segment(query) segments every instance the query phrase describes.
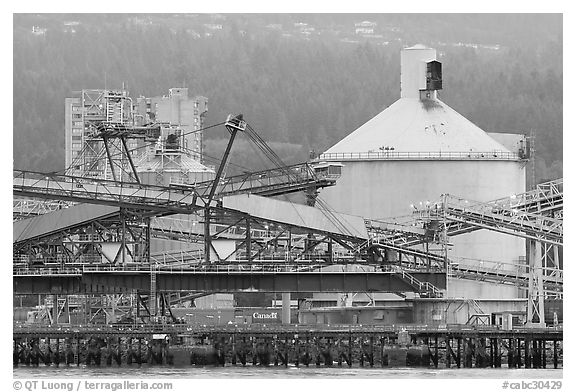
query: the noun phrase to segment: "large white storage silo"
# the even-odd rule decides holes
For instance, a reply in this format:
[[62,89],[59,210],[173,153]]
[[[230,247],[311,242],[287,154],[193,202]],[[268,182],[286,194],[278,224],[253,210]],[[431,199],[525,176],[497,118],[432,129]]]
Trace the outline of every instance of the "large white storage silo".
[[[322,154],[320,160],[343,162],[342,175],[336,186],[322,190],[319,196],[337,211],[373,218],[382,218],[406,215],[412,212],[411,204],[418,206],[420,202],[437,201],[446,193],[477,201],[488,201],[525,191],[525,161],[521,160],[516,151],[510,151],[478,127],[437,98],[437,90],[442,88],[441,64],[436,60],[436,50],[418,45],[401,51],[401,98]],[[508,264],[503,268],[515,269],[511,264],[517,264],[525,257],[525,241],[519,238],[483,230],[452,238],[454,245],[448,256],[454,258],[463,257],[477,260],[497,261]],[[469,281],[449,280],[447,296],[475,298],[514,298],[520,295],[516,287]]]

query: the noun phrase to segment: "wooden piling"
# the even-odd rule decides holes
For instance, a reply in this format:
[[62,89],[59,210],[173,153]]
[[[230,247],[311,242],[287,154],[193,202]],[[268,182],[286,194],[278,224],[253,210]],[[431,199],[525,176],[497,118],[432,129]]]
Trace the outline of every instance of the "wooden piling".
[[438,368],[438,361],[439,357],[438,352],[438,335],[435,335],[435,344],[434,361],[433,359],[435,368]]
[[494,339],[492,338],[489,339],[490,343],[490,367],[495,367],[495,356]]
[[18,344],[17,339],[13,339],[13,366],[17,367],[19,363],[19,355]]
[[142,363],[142,353],[141,349],[142,343],[142,338],[138,338],[138,364],[141,365]]
[[77,343],[76,348],[76,365],[79,367],[81,359],[80,356],[80,337],[77,337],[76,339]]
[[58,366],[59,368],[60,360],[60,339],[58,338],[56,338],[56,351],[54,360],[57,368]]
[[451,337],[449,336],[447,336],[443,339],[445,339],[446,353],[446,368],[450,368],[451,366],[451,358],[453,354],[451,347]]
[[297,334],[295,334],[295,366],[298,367],[299,367],[300,355],[300,348],[299,335]]
[[348,354],[348,366],[351,367],[352,367],[353,357],[352,353],[353,355],[352,346],[353,346],[352,335],[350,331],[349,333],[349,337]]
[[522,357],[521,342],[521,338],[518,338],[517,341],[517,367],[520,368],[522,367]]
[[554,369],[557,369],[558,367],[558,360],[557,345],[557,341],[555,340],[553,340],[553,361]]
[[531,368],[532,366],[532,358],[531,347],[532,343],[531,339],[525,338],[525,368]]
[[284,367],[288,367],[289,357],[289,337],[287,333],[285,337],[284,356]]
[[496,338],[495,341],[495,352],[496,350],[495,359],[495,367],[500,368],[501,368],[502,353],[501,350],[502,342],[500,338]]
[[372,334],[370,336],[370,356],[369,360],[370,366],[372,369],[374,366],[374,338]]
[[[248,330],[196,332],[186,332],[176,333],[175,345],[185,339],[203,339],[204,344],[215,346],[220,365],[230,355],[233,366],[244,354],[244,360],[264,366],[271,363],[273,354],[275,367],[282,361],[283,366],[315,363],[319,366],[329,366],[337,361],[340,367],[345,360],[351,368],[354,362],[359,360],[361,366],[372,367],[380,360],[380,367],[388,366],[390,353],[385,349],[387,341],[398,343],[394,331],[366,329],[362,331],[351,329],[334,334],[332,330],[301,330],[307,337],[298,336],[298,331],[269,329],[252,333]],[[563,338],[560,332],[543,333],[539,330],[513,331],[433,331],[411,333],[410,338],[423,350],[421,358],[435,368],[468,367],[484,367],[489,365],[493,368],[501,367],[502,355],[507,356],[509,367],[546,368],[548,359],[555,369],[559,368],[561,354],[557,344]],[[19,363],[53,363],[58,367],[61,361],[79,366],[80,362],[98,365],[102,355],[103,365],[113,366],[115,360],[120,366],[125,352],[128,364],[138,357],[139,364],[152,360],[160,364],[160,357],[170,363],[171,352],[166,346],[142,347],[143,340],[148,335],[139,331],[120,335],[109,331],[71,331],[68,335],[39,329],[38,333],[14,333],[14,362],[16,367]],[[108,343],[99,352],[98,348],[103,339]],[[445,354],[445,363],[442,367],[439,363]],[[138,349],[132,345],[138,339]],[[504,352],[502,347],[507,347],[509,352]],[[63,335],[66,342],[60,342]],[[242,347],[242,338],[246,344]]]
[[457,356],[456,358],[457,368],[460,368],[461,366],[461,347],[462,339],[463,338],[459,337],[457,339]]

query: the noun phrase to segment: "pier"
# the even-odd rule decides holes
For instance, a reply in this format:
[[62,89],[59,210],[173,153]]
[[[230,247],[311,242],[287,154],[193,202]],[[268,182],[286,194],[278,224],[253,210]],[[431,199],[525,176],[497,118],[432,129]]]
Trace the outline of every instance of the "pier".
[[436,327],[414,325],[396,326],[309,326],[305,325],[193,327],[175,324],[171,325],[136,325],[53,327],[15,327],[13,337],[13,366],[107,366],[164,365],[190,366],[199,365],[226,366],[284,366],[413,367],[452,368],[563,368],[563,334],[560,328],[527,328],[504,330],[493,327],[448,326]]

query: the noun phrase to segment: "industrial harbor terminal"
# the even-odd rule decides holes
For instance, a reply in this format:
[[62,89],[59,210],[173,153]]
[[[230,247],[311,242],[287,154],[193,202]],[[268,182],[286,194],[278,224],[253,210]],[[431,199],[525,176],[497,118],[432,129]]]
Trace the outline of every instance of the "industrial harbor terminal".
[[[374,103],[380,109],[338,138],[305,153],[307,160],[287,159],[287,144],[275,143],[261,127],[263,114],[244,108],[241,95],[229,93],[228,107],[195,82],[202,74],[179,84],[155,86],[152,93],[133,95],[121,77],[106,72],[106,80],[87,79],[84,85],[66,84],[66,97],[55,103],[62,170],[40,165],[19,167],[16,157],[13,173],[13,377],[56,377],[106,374],[145,377],[163,368],[176,378],[200,368],[217,378],[219,369],[248,369],[256,377],[278,376],[293,369],[314,369],[316,376],[334,377],[334,368],[344,371],[370,371],[371,377],[385,377],[396,368],[413,375],[426,369],[450,371],[456,378],[472,370],[478,379],[506,368],[506,377],[514,378],[514,369],[525,377],[562,379],[563,358],[563,176],[537,175],[538,141],[531,130],[483,129],[451,106],[460,107],[461,102],[443,98],[443,90],[456,90],[474,105],[478,93],[455,81],[450,63],[462,53],[459,63],[501,55],[503,48],[474,47],[446,53],[445,43],[425,40],[380,44],[381,37],[400,32],[358,16],[351,38],[342,38],[340,44],[368,51],[394,50],[378,78],[394,78],[393,100]],[[295,24],[289,32],[279,23],[268,23],[265,30],[289,41],[297,30],[308,42],[321,33],[311,22]],[[234,16],[199,15],[210,19],[204,35],[185,32],[196,42],[214,39]],[[73,42],[84,34],[82,22],[65,22],[59,34]],[[48,40],[53,24],[37,24],[25,39]],[[236,165],[238,155],[263,157],[257,170]],[[153,29],[153,22],[138,22],[137,29]],[[238,68],[242,70],[242,47],[238,42]],[[237,40],[251,36],[248,27]],[[363,73],[349,76],[362,81]]]

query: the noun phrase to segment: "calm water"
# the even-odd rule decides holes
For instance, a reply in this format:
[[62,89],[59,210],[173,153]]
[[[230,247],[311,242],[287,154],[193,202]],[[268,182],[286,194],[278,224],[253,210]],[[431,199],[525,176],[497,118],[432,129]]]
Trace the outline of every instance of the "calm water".
[[314,366],[297,368],[292,366],[287,368],[279,367],[271,367],[267,368],[247,366],[243,367],[231,366],[223,367],[163,367],[159,366],[125,367],[116,368],[112,367],[69,367],[42,366],[38,367],[19,367],[13,369],[13,377],[18,378],[61,378],[65,377],[76,378],[87,377],[124,378],[215,378],[308,378],[312,377],[339,378],[441,378],[456,379],[461,378],[510,379],[514,378],[531,379],[561,379],[563,375],[562,369],[508,369],[504,368],[496,369],[459,369],[455,368],[447,369],[383,368],[350,368],[346,367],[318,368]]

